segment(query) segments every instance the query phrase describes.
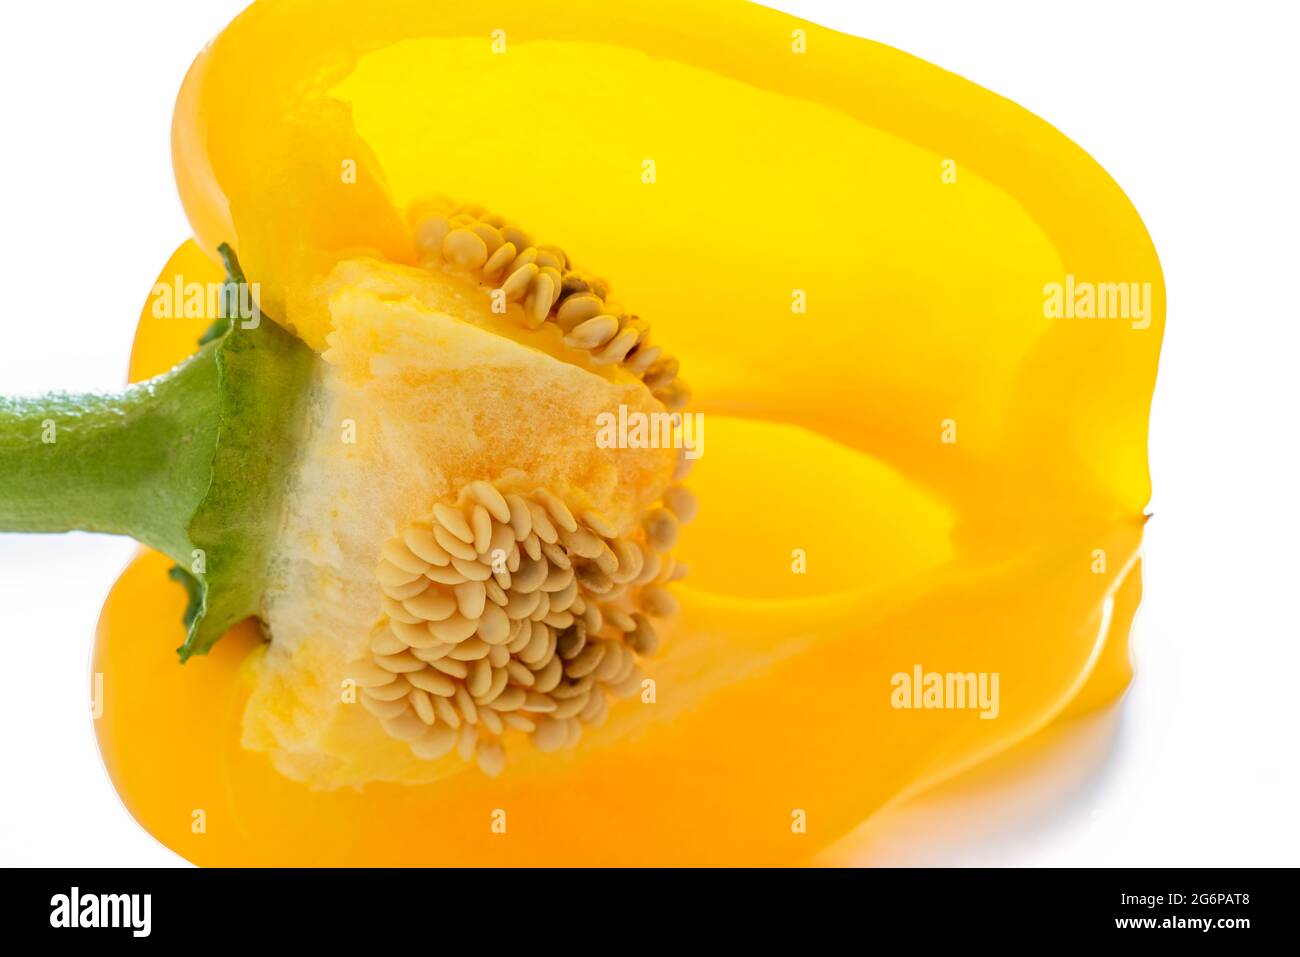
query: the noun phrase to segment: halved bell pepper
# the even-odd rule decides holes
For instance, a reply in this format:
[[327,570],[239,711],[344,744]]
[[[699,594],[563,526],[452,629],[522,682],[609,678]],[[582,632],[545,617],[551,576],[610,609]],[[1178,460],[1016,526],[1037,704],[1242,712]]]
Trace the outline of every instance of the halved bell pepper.
[[[1146,230],[1121,190],[1080,148],[1020,107],[917,58],[745,3],[672,0],[646,8],[573,0],[538,5],[283,0],[252,5],[198,56],[179,94],[172,131],[177,184],[194,232],[159,278],[220,282],[218,247],[228,242],[261,292],[261,309],[361,390],[403,364],[377,314],[420,309],[421,238],[408,214],[430,191],[507,213],[611,281],[682,362],[708,437],[688,482],[701,507],[677,546],[692,574],[673,588],[681,607],[645,668],[653,691],[620,703],[570,751],[521,750],[495,779],[464,764],[419,766],[367,735],[361,710],[342,702],[322,717],[340,626],[314,622],[287,649],[249,620],[181,667],[175,659],[187,594],[166,579],[167,560],[146,552],[123,574],[104,607],[92,667],[103,679],[103,712],[96,725],[107,767],[128,809],[158,840],[198,864],[776,864],[808,861],[887,805],[1033,735],[1055,720],[1111,703],[1130,681],[1126,639],[1140,595],[1140,546],[1149,492],[1146,425],[1166,307],[1160,269]],[[138,326],[130,376],[142,381],[185,359],[205,322],[157,319],[147,309]],[[932,674],[997,676],[997,702],[939,708],[906,682]],[[337,488],[337,515],[320,508],[320,540],[346,545],[356,499]],[[299,620],[342,579],[321,556],[317,592],[299,595]],[[396,483],[391,454],[348,473]]]

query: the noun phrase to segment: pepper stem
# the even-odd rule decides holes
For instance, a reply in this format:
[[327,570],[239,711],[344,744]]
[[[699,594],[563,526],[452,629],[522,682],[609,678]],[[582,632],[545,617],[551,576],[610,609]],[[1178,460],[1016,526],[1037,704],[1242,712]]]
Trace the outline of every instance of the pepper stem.
[[33,398],[0,398],[0,530],[30,532],[60,532],[79,530],[128,535],[188,566],[191,548],[187,526],[208,489],[218,433],[218,372],[215,347],[205,347],[183,364],[160,377],[111,394],[54,394]]
[[[276,529],[309,410],[316,366],[315,354],[297,339],[258,313],[247,322],[234,323],[228,315],[217,318],[195,355],[167,373],[113,395],[51,395],[39,398],[0,399],[0,531],[51,532],[82,530],[128,535],[177,561],[172,577],[185,585],[191,595],[181,659],[207,651],[233,623],[260,612]],[[232,302],[244,278],[232,251],[221,248],[229,273],[226,290]]]

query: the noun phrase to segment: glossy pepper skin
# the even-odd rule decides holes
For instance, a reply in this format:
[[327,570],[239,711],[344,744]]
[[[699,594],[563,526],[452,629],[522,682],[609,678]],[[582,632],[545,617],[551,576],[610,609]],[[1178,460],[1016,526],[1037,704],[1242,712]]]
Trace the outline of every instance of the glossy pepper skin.
[[[252,6],[198,58],[180,93],[173,128],[177,182],[197,240],[181,247],[162,275],[220,280],[209,254],[232,238],[265,304],[319,351],[329,324],[312,283],[334,261],[361,252],[408,264],[414,257],[401,209],[430,189],[506,212],[610,279],[680,357],[708,423],[707,447],[690,480],[703,505],[680,548],[693,573],[680,592],[684,609],[650,666],[658,700],[626,703],[572,753],[527,755],[495,781],[472,772],[426,787],[383,785],[321,793],[277,774],[264,754],[241,746],[241,715],[262,640],[253,624],[240,625],[204,658],[175,665],[184,595],[165,581],[165,561],[146,554],[123,575],[104,608],[92,668],[105,676],[99,738],[108,769],[132,815],[163,843],[200,865],[778,864],[807,862],[887,805],[1069,716],[1112,701],[1130,680],[1126,635],[1140,596],[1139,547],[1149,489],[1146,424],[1166,306],[1159,265],[1145,229],[1123,193],[1081,149],[1020,107],[911,56],[746,4],[666,2],[647,9],[573,0],[544,5],[284,0]],[[893,708],[890,678],[919,664],[931,672],[998,672],[1002,697],[996,720],[968,711]],[[1044,288],[1067,278],[1147,285],[1151,310],[1140,319],[1047,319]],[[137,334],[131,377],[152,375],[185,357],[198,331],[144,317]],[[497,809],[506,811],[506,834],[492,830]]]

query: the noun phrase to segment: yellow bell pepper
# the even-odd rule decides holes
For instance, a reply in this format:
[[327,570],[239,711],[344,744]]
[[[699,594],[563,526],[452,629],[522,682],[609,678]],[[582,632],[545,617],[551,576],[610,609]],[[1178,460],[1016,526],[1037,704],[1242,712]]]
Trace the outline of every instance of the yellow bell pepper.
[[[682,608],[646,667],[657,693],[612,705],[609,721],[564,753],[522,752],[497,779],[464,767],[428,780],[285,763],[295,724],[311,720],[302,687],[289,687],[254,624],[240,624],[207,654],[176,666],[185,598],[157,554],[142,554],[111,591],[97,634],[93,670],[104,677],[99,741],[109,771],[131,814],[165,845],[200,865],[781,864],[808,861],[884,807],[1073,715],[1113,702],[1130,680],[1126,638],[1140,595],[1140,544],[1148,495],[1147,417],[1166,308],[1160,268],[1144,227],[1123,193],[1084,151],[1016,105],[906,54],[744,3],[671,0],[647,8],[574,0],[539,5],[281,0],[255,3],[202,52],[183,83],[172,127],[177,184],[196,239],[181,246],[160,277],[221,281],[216,248],[228,241],[262,291],[262,307],[319,354],[332,348],[339,264],[366,258],[398,268],[421,262],[407,211],[431,191],[508,212],[610,279],[678,356],[707,422],[707,445],[689,480],[702,508],[678,546],[692,574],[675,588]],[[186,357],[203,323],[156,319],[145,309],[130,364],[133,381],[155,376]],[[926,706],[926,674],[996,675],[998,696],[983,708]]]

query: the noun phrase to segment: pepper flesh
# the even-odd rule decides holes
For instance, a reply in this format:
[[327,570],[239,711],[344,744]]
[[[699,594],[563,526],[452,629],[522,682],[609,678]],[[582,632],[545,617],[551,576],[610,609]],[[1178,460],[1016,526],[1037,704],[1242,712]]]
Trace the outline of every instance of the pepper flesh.
[[[179,671],[172,657],[182,596],[163,585],[155,557],[130,568],[106,604],[94,661],[107,680],[99,736],[109,770],[133,815],[170,848],[204,864],[770,864],[805,860],[889,803],[1036,732],[1057,717],[1110,701],[1128,683],[1127,630],[1140,593],[1138,553],[1147,498],[1146,421],[1165,309],[1159,266],[1142,225],[1122,193],[1082,151],[1019,107],[907,55],[750,6],[669,2],[635,16],[586,1],[482,11],[465,5],[288,3],[253,6],[196,61],[179,99],[173,133],[179,187],[199,243],[208,251],[235,233],[244,267],[308,344],[320,350],[329,327],[316,280],[333,262],[364,251],[409,264],[411,242],[398,209],[429,187],[507,211],[613,278],[688,365],[710,440],[691,480],[704,506],[679,548],[693,569],[681,616],[653,667],[657,702],[624,706],[574,753],[528,756],[495,782],[467,773],[430,785],[318,791],[278,775],[265,754],[241,747],[241,717],[262,651],[247,625]],[[963,710],[918,712],[890,707],[890,677],[921,663],[928,671],[999,672],[1004,695],[996,721]],[[1151,284],[1147,322],[1046,320],[1043,285],[1067,277]],[[184,354],[141,326],[132,372]],[[806,54],[790,50],[793,29],[806,30]],[[507,54],[492,53],[493,30],[504,28]],[[507,812],[507,834],[492,831],[494,809]],[[807,573],[791,573],[796,548],[806,556]],[[338,179],[348,160],[356,163],[356,184]],[[806,833],[790,827],[795,810],[807,813]],[[807,312],[790,310],[801,289]]]

